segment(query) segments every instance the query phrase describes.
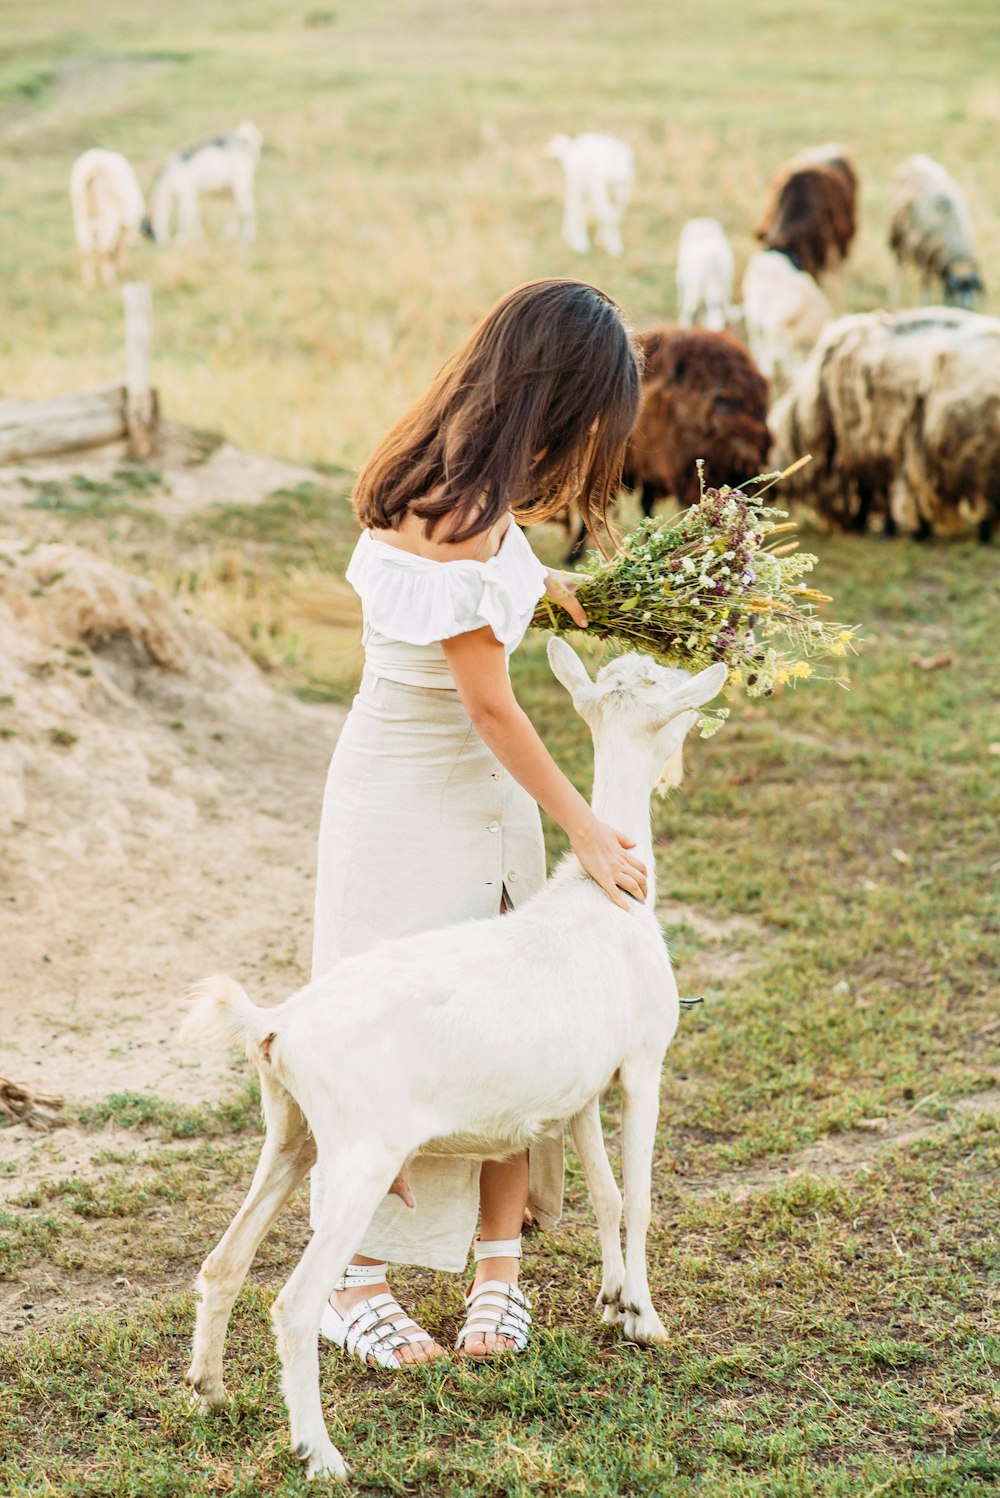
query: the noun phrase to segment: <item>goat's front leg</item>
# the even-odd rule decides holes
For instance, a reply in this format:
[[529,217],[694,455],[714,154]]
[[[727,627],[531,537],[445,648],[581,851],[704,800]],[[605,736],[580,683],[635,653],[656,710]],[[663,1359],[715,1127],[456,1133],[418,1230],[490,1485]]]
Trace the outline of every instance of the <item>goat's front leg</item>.
[[291,1443],[296,1456],[306,1464],[307,1477],[330,1476],[345,1479],[348,1469],[340,1453],[329,1437],[324,1420],[319,1383],[318,1330],[322,1312],[334,1280],[343,1271],[397,1171],[398,1160],[366,1158],[352,1152],[351,1156],[324,1153],[321,1162],[324,1184],[322,1209],[312,1237],[298,1265],[272,1305],[272,1316],[282,1367],[282,1384],[289,1415]]
[[220,1242],[204,1262],[198,1280],[199,1297],[188,1382],[193,1386],[202,1412],[225,1405],[227,1397],[223,1377],[223,1349],[231,1311],[260,1242],[315,1159],[315,1148],[303,1117],[290,1097],[270,1098],[266,1080],[262,1081],[268,1128],[258,1165],[246,1198]]
[[619,1325],[624,1318],[619,1306],[625,1275],[625,1264],[621,1244],[622,1197],[609,1164],[600,1116],[599,1098],[595,1096],[570,1122],[570,1131],[583,1168],[598,1225],[602,1257],[602,1283],[596,1306],[606,1324]]
[[649,1289],[646,1259],[646,1240],[651,1214],[651,1171],[659,1109],[660,1064],[653,1065],[645,1058],[637,1064],[622,1068],[623,1110],[622,1129],[623,1147],[624,1212],[626,1237],[624,1284],[620,1300],[626,1339],[643,1344],[665,1341],[667,1334],[653,1305]]

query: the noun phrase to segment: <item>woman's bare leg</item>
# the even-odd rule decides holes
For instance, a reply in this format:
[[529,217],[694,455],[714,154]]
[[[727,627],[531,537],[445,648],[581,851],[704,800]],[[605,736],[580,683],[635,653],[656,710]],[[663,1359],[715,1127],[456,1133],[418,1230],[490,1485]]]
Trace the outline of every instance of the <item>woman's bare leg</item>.
[[[342,1316],[347,1315],[352,1308],[360,1302],[382,1294],[391,1293],[388,1283],[384,1281],[378,1284],[362,1286],[334,1292],[329,1297],[331,1306]],[[425,1342],[406,1344],[394,1350],[401,1364],[428,1362],[447,1355],[447,1351],[427,1335],[429,1339]],[[362,1255],[355,1255],[349,1262],[353,1265],[370,1265],[381,1261]]]
[[[528,1153],[524,1153],[504,1162],[485,1162],[481,1168],[480,1185],[480,1223],[479,1236],[481,1241],[515,1239],[520,1237],[529,1191]],[[513,1256],[481,1259],[476,1266],[473,1288],[489,1280],[497,1280],[511,1284],[518,1284],[519,1259]],[[472,1357],[485,1357],[492,1351],[513,1351],[514,1343],[509,1339],[490,1332],[465,1339],[462,1350]]]

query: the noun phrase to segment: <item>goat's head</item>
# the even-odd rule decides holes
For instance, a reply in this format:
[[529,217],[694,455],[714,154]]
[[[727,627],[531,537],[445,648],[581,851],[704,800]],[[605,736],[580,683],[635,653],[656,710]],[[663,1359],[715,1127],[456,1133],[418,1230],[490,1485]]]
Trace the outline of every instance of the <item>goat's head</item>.
[[694,675],[682,669],[660,666],[647,656],[631,653],[609,661],[592,680],[576,652],[563,640],[553,636],[548,645],[548,660],[555,676],[570,694],[575,708],[588,724],[597,748],[609,734],[648,748],[649,785],[677,785],[681,777],[681,752],[684,739],[696,721],[696,710],[711,701],[724,686],[728,669],[721,663],[711,665]]
[[252,123],[248,121],[242,121],[233,132],[233,137],[246,145],[259,156],[261,150],[263,137],[259,129]]

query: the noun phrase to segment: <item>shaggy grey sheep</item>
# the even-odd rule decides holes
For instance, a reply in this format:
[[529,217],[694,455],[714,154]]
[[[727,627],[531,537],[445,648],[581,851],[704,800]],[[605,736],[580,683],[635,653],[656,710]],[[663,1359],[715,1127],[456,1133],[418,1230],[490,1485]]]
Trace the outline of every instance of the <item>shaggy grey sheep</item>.
[[1000,515],[1000,320],[957,309],[931,307],[896,313],[866,313],[843,318],[829,325],[792,387],[773,409],[769,419],[773,437],[772,466],[782,468],[808,452],[815,460],[786,481],[782,494],[808,501],[829,524],[844,529],[866,530],[870,514],[883,514],[887,534],[901,527],[923,540],[936,529],[954,529],[974,521],[981,541],[989,541]]
[[890,184],[891,221],[888,242],[900,268],[909,263],[919,271],[926,285],[940,280],[946,304],[972,309],[983,287],[974,247],[974,230],[964,195],[944,166],[926,155],[918,154],[909,157],[894,171]]

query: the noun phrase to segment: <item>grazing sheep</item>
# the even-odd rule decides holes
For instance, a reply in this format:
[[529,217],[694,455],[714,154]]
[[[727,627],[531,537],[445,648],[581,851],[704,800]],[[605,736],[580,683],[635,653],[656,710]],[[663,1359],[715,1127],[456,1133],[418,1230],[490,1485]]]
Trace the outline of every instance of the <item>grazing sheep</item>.
[[699,322],[711,331],[725,330],[732,316],[732,292],[734,273],[734,254],[720,224],[715,219],[702,217],[686,221],[680,236],[676,271],[680,325],[687,327]]
[[[672,495],[684,507],[696,501],[700,492],[696,460],[703,459],[706,485],[738,484],[766,470],[770,440],[767,422],[767,385],[744,346],[727,332],[662,326],[640,334],[637,340],[645,361],[642,408],[626,452],[622,482],[640,491],[642,512],[650,517],[657,500]],[[566,561],[577,561],[586,543],[586,528],[581,526]]]
[[85,285],[95,285],[98,270],[104,285],[113,285],[121,274],[125,245],[136,242],[145,207],[143,196],[131,164],[118,152],[96,148],[85,151],[75,161],[70,174],[70,194],[75,236],[80,257],[82,278]]
[[[655,910],[649,798],[665,765],[674,768],[696,710],[722,690],[727,669],[718,663],[693,676],[632,653],[605,665],[594,682],[564,640],[548,644],[551,667],[591,729],[595,748],[594,809],[632,837],[650,872],[647,900],[623,912],[569,857],[541,892],[510,914],[393,940],[339,963],[276,1008],[260,1008],[228,977],[208,981],[182,1029],[182,1039],[199,1040],[207,1031],[243,1044],[258,1068],[267,1134],[248,1198],[202,1269],[190,1378],[204,1410],[224,1405],[223,1346],[230,1313],[260,1241],[318,1156],[326,1185],[321,1213],[303,1257],[272,1306],[293,1448],[310,1475],[346,1476],[345,1462],[326,1431],[319,1388],[318,1329],[327,1298],[377,1205],[409,1156],[432,1141],[476,1141],[482,1158],[507,1158],[551,1123],[569,1120],[595,1206],[604,1265],[598,1310],[630,1340],[649,1345],[667,1340],[649,1291],[645,1251],[661,1066],[678,1021],[677,987]],[[626,1253],[621,1248],[622,1199],[607,1161],[598,1100],[617,1076],[623,1093],[622,1148]]]
[[778,388],[786,384],[811,351],[818,337],[833,315],[830,303],[812,275],[796,267],[785,253],[774,249],[754,253],[747,264],[742,287],[744,320],[749,348],[762,374]]
[[261,133],[252,123],[242,122],[232,133],[188,146],[171,155],[156,177],[149,198],[149,212],[142,224],[143,232],[158,243],[166,243],[170,237],[170,226],[175,207],[177,212],[176,242],[180,244],[201,237],[202,229],[199,207],[199,195],[232,195],[234,209],[227,230],[233,238],[238,234],[245,241],[252,241],[256,233],[256,216],[254,180],[262,143]]
[[853,162],[841,146],[831,143],[802,152],[779,170],[771,185],[769,198],[755,235],[766,249],[777,250],[785,254],[796,268],[818,278],[844,261],[857,228],[857,174]]
[[815,460],[786,481],[783,493],[809,501],[827,522],[840,528],[864,531],[872,514],[882,514],[888,535],[901,528],[924,540],[937,528],[952,529],[975,521],[981,541],[989,541],[1000,515],[1000,320],[957,309],[933,307],[898,313],[867,312],[833,322],[770,418],[775,442],[774,464],[780,468],[807,452]]
[[971,310],[983,288],[974,247],[974,230],[964,194],[944,167],[927,155],[917,154],[908,157],[893,173],[890,183],[890,220],[889,244],[898,264],[894,300],[900,301],[900,272],[908,263],[919,271],[926,287],[935,280],[942,284],[945,303]]
[[608,253],[616,256],[622,253],[620,226],[632,189],[634,178],[634,153],[629,145],[605,134],[586,132],[571,138],[564,134],[555,134],[548,143],[545,154],[558,158],[562,163],[565,179],[562,233],[567,246],[579,253],[586,253],[590,247],[588,225],[596,224],[595,239]]

